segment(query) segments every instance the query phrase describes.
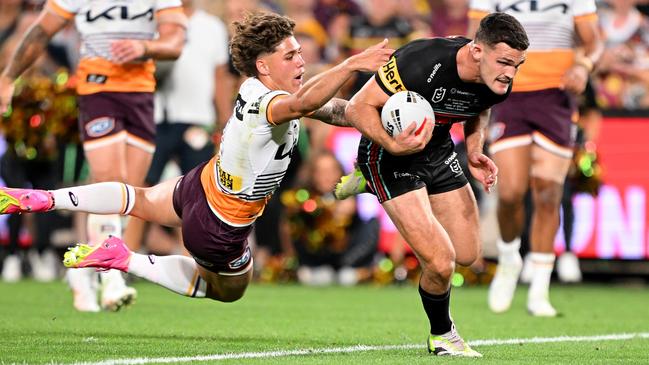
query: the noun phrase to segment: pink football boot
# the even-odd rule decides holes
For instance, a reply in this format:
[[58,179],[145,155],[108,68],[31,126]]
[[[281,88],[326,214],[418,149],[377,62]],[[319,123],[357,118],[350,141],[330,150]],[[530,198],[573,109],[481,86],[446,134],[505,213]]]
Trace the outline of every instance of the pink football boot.
[[53,198],[51,193],[45,190],[23,189],[17,189],[4,187],[0,187],[0,214],[10,214],[28,212],[45,212],[51,210],[54,204]]

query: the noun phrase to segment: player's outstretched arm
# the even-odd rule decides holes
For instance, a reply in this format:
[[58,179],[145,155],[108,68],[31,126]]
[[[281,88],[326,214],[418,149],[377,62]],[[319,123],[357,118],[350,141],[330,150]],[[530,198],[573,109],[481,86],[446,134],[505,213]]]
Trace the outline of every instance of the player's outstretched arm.
[[428,120],[424,122],[424,126],[420,133],[416,133],[416,126],[414,122],[400,134],[394,138],[390,137],[383,127],[380,118],[379,110],[386,102],[389,97],[379,86],[372,77],[355,96],[350,100],[345,113],[346,119],[366,137],[382,146],[390,153],[394,155],[405,155],[415,153],[422,150],[426,145],[432,136],[433,122]]
[[67,24],[68,20],[56,14],[46,8],[43,9],[35,22],[20,41],[13,53],[7,65],[0,75],[0,114],[6,112],[11,102],[14,89],[13,83],[27,68],[33,64],[44,51],[50,39],[61,29]]
[[335,95],[342,86],[356,71],[365,72],[373,72],[387,62],[394,50],[387,47],[387,38],[377,44],[356,55],[352,56],[330,69],[315,76],[308,81],[294,94],[280,98],[271,105],[273,119],[276,123],[280,123],[304,116],[322,107]]

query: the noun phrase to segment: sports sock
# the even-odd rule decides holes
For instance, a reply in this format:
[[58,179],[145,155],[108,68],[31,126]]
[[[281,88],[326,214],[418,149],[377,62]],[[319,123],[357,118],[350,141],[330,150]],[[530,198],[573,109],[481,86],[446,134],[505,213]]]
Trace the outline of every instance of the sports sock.
[[194,260],[186,256],[176,255],[165,256],[145,255],[136,253],[132,253],[127,272],[155,283],[179,294],[190,297],[202,298],[206,296],[206,282],[200,276]]
[[533,267],[533,274],[528,296],[528,300],[548,300],[549,296],[549,288],[551,276],[556,256],[551,253],[545,253],[531,252],[530,257]]
[[105,182],[81,186],[60,189],[51,191],[54,198],[54,209],[61,209],[75,211],[84,211],[89,213],[102,214],[120,214],[127,215],[132,209],[135,202],[135,191],[133,187],[126,184],[115,182]]
[[434,335],[439,335],[444,334],[450,331],[452,326],[452,321],[450,315],[450,288],[446,293],[439,295],[428,293],[419,285],[419,292],[424,309],[428,317],[430,324],[430,333]]
[[506,242],[501,239],[497,239],[497,246],[499,254],[498,258],[500,263],[506,264],[515,263],[520,256],[520,253],[519,253],[521,242],[520,238],[516,238],[510,242]]

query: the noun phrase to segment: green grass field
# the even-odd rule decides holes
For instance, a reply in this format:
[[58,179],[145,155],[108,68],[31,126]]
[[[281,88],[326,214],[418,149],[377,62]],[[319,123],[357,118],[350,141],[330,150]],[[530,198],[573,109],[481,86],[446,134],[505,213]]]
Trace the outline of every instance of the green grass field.
[[[0,363],[42,364],[46,363],[127,364],[170,363],[265,364],[429,364],[433,363],[530,364],[649,364],[649,291],[647,287],[625,287],[608,285],[554,286],[553,303],[564,313],[560,318],[542,319],[529,317],[524,310],[526,288],[519,289],[512,311],[496,316],[486,309],[486,287],[467,287],[453,290],[452,312],[461,334],[485,356],[481,359],[441,358],[428,355],[424,346],[428,327],[415,286],[398,287],[310,288],[292,285],[253,285],[241,301],[229,304],[185,298],[144,282],[134,283],[140,294],[136,305],[119,313],[78,314],[72,309],[70,292],[63,283],[43,284],[27,281],[17,284],[0,284]],[[630,334],[625,338],[595,340],[592,336]],[[515,339],[507,345],[502,341],[481,341]],[[529,342],[536,337],[540,343]]]

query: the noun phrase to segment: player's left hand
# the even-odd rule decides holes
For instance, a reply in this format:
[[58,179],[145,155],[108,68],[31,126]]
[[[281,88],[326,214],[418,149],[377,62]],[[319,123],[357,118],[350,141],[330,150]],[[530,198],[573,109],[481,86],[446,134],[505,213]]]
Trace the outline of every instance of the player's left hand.
[[111,45],[111,52],[113,61],[119,64],[129,63],[135,60],[141,59],[144,57],[146,50],[146,46],[143,40],[139,40],[125,39],[114,41]]
[[496,185],[497,181],[498,168],[492,160],[482,153],[473,152],[468,154],[468,165],[472,176],[482,184],[485,192],[490,193],[492,188]]
[[563,82],[560,88],[569,92],[575,95],[579,95],[583,93],[585,89],[588,80],[589,74],[588,70],[584,67],[580,65],[575,65],[566,71],[563,77]]

